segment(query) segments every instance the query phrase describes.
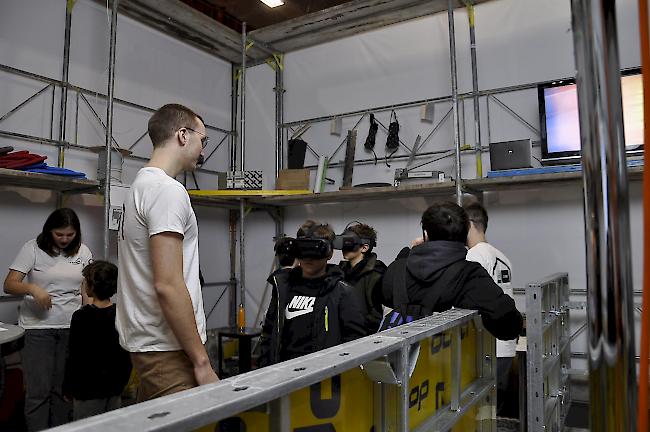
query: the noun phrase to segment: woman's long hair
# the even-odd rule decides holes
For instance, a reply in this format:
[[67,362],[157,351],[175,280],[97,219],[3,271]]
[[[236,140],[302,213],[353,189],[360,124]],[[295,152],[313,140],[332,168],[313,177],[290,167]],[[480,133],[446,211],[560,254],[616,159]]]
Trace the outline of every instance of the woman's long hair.
[[47,253],[48,255],[53,257],[58,256],[60,252],[53,241],[52,230],[70,227],[74,229],[76,234],[73,240],[68,244],[66,248],[61,251],[67,257],[73,256],[78,253],[81,243],[81,234],[80,223],[77,214],[71,208],[60,208],[51,213],[45,222],[42,231],[37,238],[37,243],[40,249]]

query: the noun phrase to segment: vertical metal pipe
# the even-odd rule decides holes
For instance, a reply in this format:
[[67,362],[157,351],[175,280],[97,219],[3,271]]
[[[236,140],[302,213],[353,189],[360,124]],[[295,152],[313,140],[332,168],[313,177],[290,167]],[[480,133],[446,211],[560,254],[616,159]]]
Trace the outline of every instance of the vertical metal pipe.
[[79,107],[80,95],[79,91],[76,92],[75,113],[75,134],[74,143],[78,145],[78,137],[79,117]]
[[51,141],[53,138],[54,122],[55,98],[56,90],[56,86],[52,84],[52,94],[51,98],[50,115],[50,124],[49,137]]
[[62,78],[59,123],[59,147],[57,164],[59,168],[64,166],[65,150],[63,143],[66,139],[67,102],[68,100],[68,83],[69,73],[70,51],[71,27],[71,17],[73,2],[66,2],[66,14],[65,29]]
[[115,70],[117,13],[119,0],[113,0],[112,6],[110,30],[109,56],[107,102],[107,122],[105,143],[106,151],[106,158],[104,188],[104,259],[108,260],[110,252],[109,224],[110,220],[110,198],[111,176],[111,147],[113,124],[113,110],[114,92]]
[[247,40],[246,23],[242,22],[242,61],[241,78],[240,105],[241,109],[240,120],[241,127],[240,128],[240,166],[241,171],[245,171],[245,127],[246,113],[245,109],[246,75],[246,48]]
[[467,9],[468,13],[470,40],[471,68],[472,73],[473,93],[474,122],[476,169],[476,175],[478,178],[482,177],[482,150],[480,120],[479,89],[478,80],[477,55],[476,50],[475,21],[475,10],[473,4],[468,4]]
[[229,170],[232,171],[236,170],[237,166],[237,140],[238,136],[237,132],[238,128],[238,84],[237,67],[232,63],[231,69],[232,73],[231,78],[231,134],[229,143],[230,147],[229,155],[230,154]]
[[229,237],[230,249],[229,253],[230,263],[230,281],[229,296],[228,319],[229,326],[233,328],[237,325],[237,288],[236,265],[237,226],[237,212],[234,210],[229,210]]
[[590,413],[590,431],[636,431],[636,380],[630,249],[629,202],[621,96],[615,0],[572,0],[572,22],[576,62],[583,173],[587,276]]
[[398,378],[398,382],[399,386],[398,391],[398,419],[397,430],[401,432],[405,432],[409,431],[409,399],[410,395],[409,370],[409,344],[403,345],[398,353],[399,357],[398,358],[396,374]]
[[490,115],[490,96],[491,95],[487,94],[485,99],[486,101],[486,112],[487,120],[486,118],[487,124],[487,128],[488,146],[491,141],[491,129],[490,122],[491,124]]
[[245,226],[244,222],[245,216],[245,201],[242,197],[240,200],[240,213],[239,211],[240,219],[239,245],[240,251],[240,279],[239,283],[240,291],[240,304],[245,310],[245,243],[244,245],[245,237]]
[[458,96],[457,73],[456,57],[455,36],[453,2],[454,1],[448,0],[448,15],[449,35],[450,53],[451,75],[452,105],[454,133],[454,141],[456,153],[455,165],[456,171],[456,198],[458,205],[462,205],[461,174],[460,134],[458,108]]
[[284,169],[284,141],[283,139],[284,135],[282,125],[284,121],[283,116],[284,112],[283,105],[284,97],[283,74],[282,59],[276,63],[275,79],[276,78],[275,88],[276,98],[275,109],[276,107],[276,139],[275,158],[276,162],[275,169],[275,178],[277,179],[280,170]]

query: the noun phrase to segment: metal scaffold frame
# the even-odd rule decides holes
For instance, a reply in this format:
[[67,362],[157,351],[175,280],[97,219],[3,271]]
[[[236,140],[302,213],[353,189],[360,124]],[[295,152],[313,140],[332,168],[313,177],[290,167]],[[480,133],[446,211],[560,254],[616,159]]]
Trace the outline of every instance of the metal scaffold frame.
[[571,367],[571,347],[569,289],[568,274],[563,273],[550,276],[541,281],[528,284],[526,290],[527,379],[527,430],[531,432],[541,432],[547,430],[560,431],[564,429],[564,422],[571,403],[569,371]]
[[[467,415],[478,431],[495,431],[495,338],[484,330],[476,312],[459,309],[452,309],[373,335],[262,369],[256,370],[178,394],[170,395],[55,428],[52,432],[72,432],[84,430],[120,431],[124,430],[153,431],[178,431],[193,430],[227,418],[235,417],[251,409],[268,415],[267,425],[272,432],[289,430],[293,420],[289,395],[297,391],[309,389],[325,380],[338,377],[349,371],[362,369],[367,378],[366,385],[372,388],[373,413],[354,413],[355,417],[366,416],[377,432],[390,430],[401,431],[449,430]],[[425,384],[416,381],[417,363],[431,357],[419,347],[427,347],[450,361],[443,383],[448,384],[450,399],[442,400],[440,394],[442,387],[428,384],[424,391],[420,387]],[[430,405],[426,416],[413,423],[409,417],[417,413],[425,401],[413,402],[416,393]],[[473,363],[474,373],[471,377],[461,375],[462,358]],[[332,413],[318,420],[316,424],[322,424],[332,418]],[[461,340],[469,335],[468,343],[464,344]]]

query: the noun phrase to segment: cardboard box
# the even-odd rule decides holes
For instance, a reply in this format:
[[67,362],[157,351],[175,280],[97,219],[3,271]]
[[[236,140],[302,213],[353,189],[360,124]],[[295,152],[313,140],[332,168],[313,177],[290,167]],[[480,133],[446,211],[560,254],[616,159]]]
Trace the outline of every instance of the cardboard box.
[[310,189],[310,169],[285,169],[279,171],[276,183],[276,190],[306,190]]

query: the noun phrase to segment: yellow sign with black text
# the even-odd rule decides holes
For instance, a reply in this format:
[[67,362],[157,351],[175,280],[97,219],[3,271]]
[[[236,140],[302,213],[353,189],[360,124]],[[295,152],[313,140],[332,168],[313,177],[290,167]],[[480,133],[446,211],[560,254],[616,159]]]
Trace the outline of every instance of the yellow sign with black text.
[[[356,368],[294,392],[290,396],[290,423],[292,432],[317,432],[342,431],[357,432],[372,431],[374,418],[373,407],[373,383],[360,368]],[[451,333],[447,332],[423,340],[420,345],[420,351],[416,366],[409,383],[409,428],[414,429],[451,401]],[[199,432],[251,432],[269,432],[269,416],[267,412],[247,411],[237,416],[200,429]],[[476,348],[478,342],[475,324],[471,322],[461,327],[461,388],[465,388],[478,376],[477,371]],[[477,409],[473,408],[454,426],[453,431],[476,431],[477,417]],[[394,414],[399,412],[395,406]]]

